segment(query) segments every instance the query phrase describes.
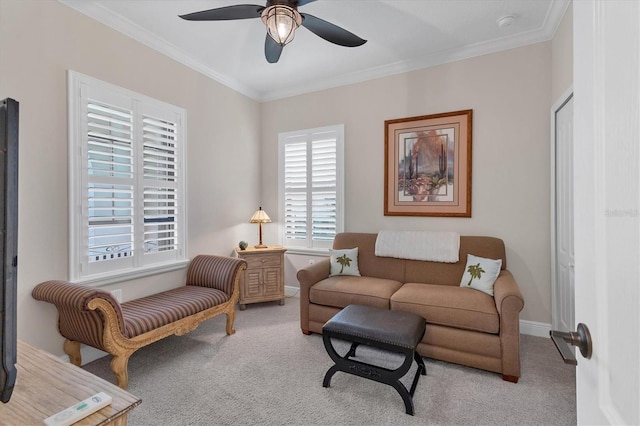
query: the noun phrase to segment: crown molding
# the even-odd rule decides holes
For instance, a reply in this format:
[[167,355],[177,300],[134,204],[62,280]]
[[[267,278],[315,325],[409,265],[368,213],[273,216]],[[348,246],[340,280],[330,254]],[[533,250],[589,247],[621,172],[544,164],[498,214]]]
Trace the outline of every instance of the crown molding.
[[547,35],[547,39],[550,40],[554,37],[557,30],[572,0],[553,0],[551,6],[549,9],[543,25],[543,30]]
[[542,26],[538,30],[467,46],[461,49],[446,50],[430,55],[397,62],[356,72],[342,74],[337,77],[333,77],[288,87],[286,89],[263,92],[257,91],[245,84],[226,75],[221,74],[186,53],[166,40],[143,28],[128,19],[105,8],[91,1],[83,0],[57,0],[61,3],[157,51],[248,97],[260,102],[266,102],[343,86],[444,64],[551,40],[572,0],[557,0],[553,1]]
[[295,86],[282,90],[262,94],[261,101],[265,102],[348,85],[375,79],[408,72],[480,56],[499,52],[551,40],[554,36],[571,0],[554,0],[542,26],[538,29],[517,35],[470,45],[460,49],[452,49],[443,51],[427,56],[420,57],[405,61],[401,61],[352,73],[345,73],[336,78],[325,79],[306,84],[302,87]]
[[214,80],[238,92],[255,100],[260,100],[260,93],[237,80],[221,74],[186,53],[166,40],[147,30],[128,19],[94,2],[85,0],[57,0],[61,3],[109,27],[153,49]]
[[415,58],[407,61],[401,61],[352,73],[345,73],[335,78],[317,80],[307,83],[303,86],[292,86],[282,90],[277,90],[261,95],[261,101],[265,102],[348,85],[418,70],[508,50],[550,40],[545,33],[538,31],[533,31],[515,36],[467,46],[462,49],[452,49],[439,52],[432,55]]

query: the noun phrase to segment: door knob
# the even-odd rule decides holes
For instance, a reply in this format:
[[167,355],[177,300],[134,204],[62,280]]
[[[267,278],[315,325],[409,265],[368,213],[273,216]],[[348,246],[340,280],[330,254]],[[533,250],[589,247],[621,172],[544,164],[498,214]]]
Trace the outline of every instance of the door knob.
[[576,346],[580,349],[582,356],[587,359],[590,359],[592,352],[592,341],[588,327],[584,323],[579,323],[576,332],[564,332],[553,330],[550,331],[550,335],[552,340],[566,364],[577,365],[577,361],[573,353],[570,349],[569,345]]

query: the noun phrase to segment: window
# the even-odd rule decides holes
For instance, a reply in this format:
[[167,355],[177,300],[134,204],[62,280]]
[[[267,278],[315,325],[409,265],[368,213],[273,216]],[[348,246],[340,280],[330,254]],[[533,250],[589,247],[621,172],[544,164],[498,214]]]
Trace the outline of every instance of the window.
[[327,249],[331,247],[336,234],[343,231],[343,173],[344,125],[326,127],[279,134],[279,191],[282,244],[290,249],[309,250]]
[[185,180],[184,157],[186,112],[182,109],[71,71],[69,75],[70,195],[70,279],[77,282],[103,284],[183,267],[186,263],[185,234]]

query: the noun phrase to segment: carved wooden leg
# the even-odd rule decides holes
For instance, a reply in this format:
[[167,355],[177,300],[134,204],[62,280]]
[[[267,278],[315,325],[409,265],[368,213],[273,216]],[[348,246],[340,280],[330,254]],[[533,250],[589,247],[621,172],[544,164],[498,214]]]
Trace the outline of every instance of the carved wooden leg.
[[235,333],[235,330],[233,326],[234,325],[235,315],[235,309],[231,309],[230,311],[226,312],[226,331],[227,335],[231,335]]
[[302,333],[306,335],[311,335],[312,333],[311,331],[304,329],[302,329]]
[[71,363],[77,366],[81,366],[81,360],[80,343],[76,341],[72,341],[68,339],[66,339],[63,345],[63,350],[69,357]]
[[117,385],[121,388],[126,390],[128,385],[128,373],[127,369],[128,365],[128,360],[131,354],[127,354],[119,356],[113,356],[112,360],[110,364],[112,371],[116,377],[117,381]]

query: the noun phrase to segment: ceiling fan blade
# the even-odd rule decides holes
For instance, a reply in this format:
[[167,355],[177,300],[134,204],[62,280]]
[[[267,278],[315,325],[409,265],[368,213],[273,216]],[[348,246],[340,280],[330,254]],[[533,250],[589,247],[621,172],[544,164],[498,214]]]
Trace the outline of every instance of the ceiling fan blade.
[[250,5],[246,4],[244,5],[234,5],[181,15],[179,17],[186,20],[195,21],[229,20],[244,19],[255,18],[260,17],[262,10],[264,10],[264,6],[256,5]]
[[299,0],[297,4],[297,7],[303,6],[309,3],[316,1],[317,0]]
[[301,13],[303,20],[301,25],[305,27],[318,36],[332,43],[347,47],[354,47],[362,45],[367,41],[344,29],[338,26],[309,14]]
[[282,52],[284,46],[282,46],[278,43],[267,33],[265,41],[265,57],[269,63],[277,63],[279,59]]

